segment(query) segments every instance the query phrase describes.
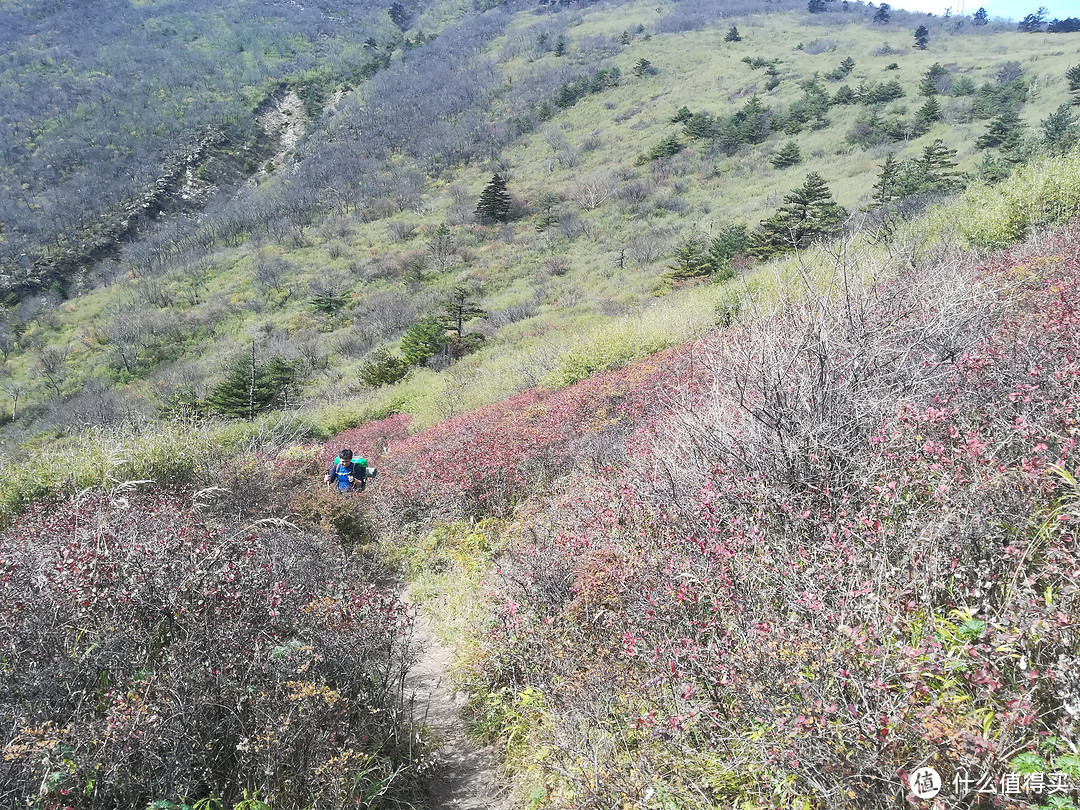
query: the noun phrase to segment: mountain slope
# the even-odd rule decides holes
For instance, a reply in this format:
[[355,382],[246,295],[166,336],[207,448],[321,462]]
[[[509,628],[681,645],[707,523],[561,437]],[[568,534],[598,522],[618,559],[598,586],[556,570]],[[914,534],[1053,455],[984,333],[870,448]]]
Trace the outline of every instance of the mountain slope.
[[[908,163],[908,197],[895,205],[907,216],[940,188],[915,170],[935,139],[956,150],[957,171],[996,173],[1044,148],[1039,123],[1067,99],[1068,35],[1022,34],[997,26],[895,13],[887,26],[873,23],[873,9],[850,3],[848,13],[809,14],[794,1],[781,13],[734,5],[719,19],[696,5],[549,8],[538,14],[502,5],[449,24],[438,7],[392,37],[392,57],[352,92],[330,74],[292,82],[335,100],[298,144],[291,160],[233,198],[215,200],[200,218],[176,218],[91,271],[99,288],[62,304],[57,294],[31,297],[8,308],[1,335],[8,377],[19,394],[22,417],[9,436],[94,420],[118,421],[201,401],[222,381],[221,371],[255,342],[260,361],[297,360],[298,378],[288,399],[369,401],[369,411],[405,407],[425,422],[496,399],[545,378],[567,378],[561,366],[574,350],[566,335],[601,330],[613,315],[630,319],[674,286],[667,269],[688,244],[702,244],[731,226],[755,229],[812,170],[850,213],[871,202],[872,187],[888,152]],[[375,390],[363,382],[378,349],[395,353],[406,330],[439,313],[455,288],[463,288],[487,317],[466,327],[486,339],[486,350],[439,373],[455,356],[437,355],[398,385]],[[701,298],[690,292],[623,342],[607,363],[687,338],[702,322],[670,314],[672,310],[710,311],[719,292],[713,287]],[[496,169],[508,172],[513,221],[498,227],[476,224],[473,212],[481,190]],[[973,146],[999,104],[1016,105],[1027,128],[1014,151]],[[935,62],[944,66],[937,97],[943,119],[920,130],[921,84]],[[724,128],[744,113],[756,93],[761,106],[756,129],[731,140]],[[670,121],[682,110],[725,126],[702,138],[688,121]],[[461,377],[474,377],[481,366],[491,370],[461,404],[452,404]],[[770,162],[788,142],[796,143],[803,163],[775,169]],[[928,20],[932,35],[926,52],[913,47],[912,25]],[[679,152],[639,164],[639,158],[673,137]],[[903,98],[873,102],[895,78]],[[741,42],[723,41],[731,23],[743,33]],[[856,62],[845,77],[835,79],[846,55]],[[850,89],[855,103],[833,102],[842,87]],[[974,94],[955,95],[969,78]],[[354,64],[346,48],[333,58]],[[643,58],[656,70],[634,71]]]

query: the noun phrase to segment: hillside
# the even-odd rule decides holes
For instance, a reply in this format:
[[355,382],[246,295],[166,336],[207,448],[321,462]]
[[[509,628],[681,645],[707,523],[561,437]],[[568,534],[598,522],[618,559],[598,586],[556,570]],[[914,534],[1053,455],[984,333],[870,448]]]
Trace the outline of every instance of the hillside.
[[[471,618],[462,668],[477,731],[504,743],[522,795],[535,807],[896,807],[908,791],[907,775],[929,764],[944,778],[946,806],[999,806],[950,784],[971,774],[1059,774],[1060,792],[1016,788],[1007,807],[1073,807],[1079,790],[1076,623],[1078,590],[1076,453],[1077,235],[1073,228],[981,263],[962,258],[916,266],[866,285],[837,282],[829,295],[783,301],[746,323],[560,391],[531,392],[387,445],[380,458],[388,479],[374,499],[381,522],[399,534],[430,521],[449,521],[418,546],[409,559],[437,614]],[[490,558],[496,567],[483,609],[465,608],[459,590]],[[374,424],[342,439],[371,447]]]
[[[914,231],[885,254],[866,243],[824,246],[777,272],[777,295],[744,297],[741,320],[619,369],[556,388],[535,388],[419,431],[406,413],[368,422],[322,441],[315,421],[278,414],[254,420],[99,429],[26,451],[0,478],[0,630],[5,640],[0,711],[6,720],[0,796],[10,803],[95,808],[130,806],[264,809],[271,806],[427,806],[441,770],[425,715],[405,686],[416,656],[413,608],[401,602],[397,572],[439,636],[456,649],[471,731],[505,751],[517,807],[895,807],[913,770],[930,764],[944,777],[948,801],[967,802],[950,780],[965,774],[1044,774],[1042,787],[1018,789],[1011,806],[1069,808],[1077,798],[1077,671],[1076,442],[1078,157],[1039,166],[1056,193],[1032,200],[1037,183],[1022,172],[991,192],[975,190],[918,223],[963,220],[968,236],[1001,237],[1000,223],[1038,225],[1030,241],[984,259],[935,241],[913,262]],[[360,450],[381,473],[362,496],[323,491],[319,475],[342,445]],[[1072,223],[1046,233],[1054,213]],[[56,459],[78,459],[59,476]]]
[[[794,1],[763,12],[753,4],[729,7],[720,19],[695,4],[547,7],[540,14],[503,5],[451,20],[437,8],[413,17],[405,31],[379,17],[379,63],[370,75],[339,78],[352,52],[343,46],[314,74],[287,73],[288,59],[238,95],[236,147],[255,151],[222,164],[181,164],[181,174],[203,188],[202,214],[163,214],[118,246],[117,258],[84,265],[49,292],[8,300],[2,329],[3,375],[16,422],[4,432],[12,444],[45,430],[179,414],[230,411],[210,402],[230,368],[256,344],[256,365],[279,363],[263,408],[333,399],[369,415],[404,409],[426,424],[543,381],[565,381],[684,340],[708,325],[731,284],[758,284],[746,267],[754,256],[789,248],[780,241],[751,251],[745,242],[815,172],[843,210],[827,228],[856,228],[876,201],[874,188],[891,153],[898,168],[877,201],[902,218],[978,176],[994,181],[1043,152],[1064,151],[1076,140],[1066,73],[1076,60],[1071,34],[1020,33],[1011,25],[894,12],[886,23],[860,3],[814,15]],[[235,174],[274,151],[257,106],[285,86],[308,98],[314,82],[326,106],[307,104],[314,118],[291,152],[238,186]],[[496,171],[506,175],[511,203],[503,223],[483,224],[474,213],[482,190]],[[454,294],[475,316],[447,341],[430,334],[430,318],[444,316]],[[1019,112],[996,146],[977,146],[1005,108]],[[773,166],[793,144],[799,161],[781,169]],[[720,286],[685,290],[694,276],[709,277]],[[914,47],[916,26],[928,25],[927,48]],[[1041,123],[1060,113],[1053,139]],[[410,330],[415,352],[400,342]],[[375,29],[359,27],[350,42]],[[733,25],[742,38],[726,42]]]
[[[0,119],[7,133],[0,164],[0,750],[0,808],[206,810],[473,808],[701,810],[708,808],[1078,808],[1080,804],[1080,559],[1076,547],[1080,319],[1080,42],[1069,21],[1018,26],[977,15],[932,16],[845,0],[628,3],[280,4],[0,0]],[[380,471],[362,494],[334,492],[321,476],[346,446]],[[943,780],[940,798],[919,799],[913,776],[932,766]]]

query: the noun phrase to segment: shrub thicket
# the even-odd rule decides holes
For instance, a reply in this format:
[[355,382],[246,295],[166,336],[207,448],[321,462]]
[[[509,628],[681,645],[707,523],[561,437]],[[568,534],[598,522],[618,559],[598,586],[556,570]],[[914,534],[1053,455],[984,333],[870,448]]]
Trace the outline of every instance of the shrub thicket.
[[[567,791],[578,807],[606,807],[614,797],[643,805],[659,794],[678,807],[701,808],[747,803],[864,808],[892,808],[907,772],[933,761],[948,783],[960,772],[1052,771],[1080,777],[1080,762],[1067,744],[1076,735],[1080,657],[1071,617],[1077,612],[1075,522],[1080,519],[1080,489],[1064,471],[1076,465],[1080,286],[1075,232],[1038,253],[1014,255],[980,270],[971,265],[914,269],[884,284],[786,305],[770,318],[717,334],[680,353],[650,400],[663,399],[664,411],[642,409],[623,464],[576,478],[530,507],[530,531],[502,566],[504,576],[483,658],[473,670],[478,723],[523,735],[549,791]],[[525,710],[536,722],[525,732],[514,722]]]
[[369,584],[372,575],[349,564],[338,545],[323,535],[278,522],[249,525],[200,517],[190,495],[164,490],[153,493],[85,492],[76,498],[38,502],[0,535],[0,617],[5,653],[0,662],[0,743],[3,755],[0,801],[6,805],[82,808],[173,806],[217,797],[227,808],[249,796],[276,806],[391,807],[414,794],[422,756],[403,705],[402,676],[411,661],[408,611],[397,600]]

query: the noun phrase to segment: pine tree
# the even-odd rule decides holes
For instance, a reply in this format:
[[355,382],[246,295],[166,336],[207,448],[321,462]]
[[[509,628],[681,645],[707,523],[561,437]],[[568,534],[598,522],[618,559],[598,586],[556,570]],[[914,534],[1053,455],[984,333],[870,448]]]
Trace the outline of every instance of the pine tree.
[[1012,167],[1007,161],[995,156],[989,152],[984,155],[982,160],[976,170],[976,175],[978,179],[986,183],[992,184],[997,183],[1007,178],[1011,173]]
[[433,356],[447,349],[448,341],[445,328],[439,317],[435,316],[427,316],[414,323],[405,333],[401,340],[401,350],[405,361],[411,365],[422,365]]
[[837,105],[849,105],[856,102],[855,94],[851,87],[845,84],[838,88],[832,99],[832,104]]
[[963,184],[963,174],[957,171],[956,150],[947,148],[942,140],[936,139],[924,149],[922,157],[912,162],[912,167],[915,173],[917,192],[949,191],[958,188]]
[[988,124],[987,131],[975,141],[975,146],[981,149],[997,147],[1005,151],[1013,150],[1019,147],[1024,126],[1016,110],[1008,107]]
[[769,77],[765,85],[765,90],[772,90],[780,84],[779,72],[776,65],[769,65],[766,69],[765,73]]
[[750,243],[750,236],[747,226],[740,224],[734,224],[720,229],[717,236],[713,238],[709,244],[707,253],[713,276],[718,280],[727,280],[735,275],[733,260],[736,256],[746,253]]
[[948,76],[948,71],[939,63],[935,63],[928,70],[920,82],[919,87],[919,94],[926,97],[934,96],[942,92],[940,82],[943,78]]
[[1048,150],[1053,154],[1064,154],[1080,141],[1080,128],[1068,104],[1061,104],[1057,110],[1041,122],[1044,133],[1044,142]]
[[733,120],[737,128],[741,142],[759,144],[768,137],[770,128],[768,120],[768,112],[755,92],[747,101],[741,110],[734,115]]
[[271,393],[270,406],[275,407],[288,408],[290,404],[290,399],[295,393],[296,389],[300,382],[300,360],[287,360],[275,354],[265,365],[261,370],[262,379],[263,383]]
[[1065,75],[1069,91],[1072,97],[1072,103],[1075,105],[1080,105],[1080,65],[1070,67],[1067,71]]
[[774,154],[770,161],[771,165],[775,168],[784,168],[796,165],[802,162],[801,154],[798,146],[795,141],[789,141]]
[[288,406],[289,394],[299,382],[299,363],[275,356],[266,364],[257,363],[253,343],[250,356],[238,358],[230,367],[224,380],[213,388],[205,403],[206,407],[212,412],[225,417],[253,419],[255,415],[275,405]]
[[640,156],[636,161],[638,165],[643,165],[651,161],[657,160],[674,155],[683,150],[684,146],[678,139],[677,135],[673,133],[667,136],[654,146],[646,153]]
[[373,387],[392,384],[404,378],[409,372],[409,363],[402,358],[392,354],[386,348],[380,348],[371,354],[370,360],[361,365],[359,372],[360,379],[366,385]]
[[980,26],[988,24],[988,14],[985,8],[980,7],[973,16],[973,23]]
[[834,201],[830,190],[822,177],[812,171],[806,178],[804,185],[785,196],[784,202],[772,217],[761,222],[760,230],[753,237],[753,251],[762,256],[787,250],[802,248],[831,234],[838,232],[847,216],[846,210]]
[[559,57],[565,56],[567,45],[565,36],[561,35],[555,41],[553,50],[554,56]]
[[925,25],[921,25],[914,31],[915,47],[918,49],[922,50],[926,49],[929,39],[929,32]]
[[930,97],[919,110],[915,113],[916,121],[925,128],[924,133],[933,123],[942,120],[942,111],[939,103],[936,97]]
[[628,31],[624,30],[620,36],[618,40],[620,45],[628,45],[631,41],[631,37]]
[[694,116],[687,106],[682,106],[670,120],[671,123],[686,123]]
[[950,88],[950,94],[954,97],[962,97],[974,95],[976,91],[974,80],[969,76],[960,76],[953,81]]
[[208,408],[216,414],[230,418],[254,418],[254,414],[263,409],[262,392],[257,391],[254,363],[244,358],[240,358],[229,367],[224,380],[213,388],[206,401]]
[[507,181],[496,171],[481,193],[475,212],[479,221],[484,224],[489,224],[509,221],[511,210],[511,198],[507,186]]
[[741,37],[736,26],[732,25],[725,36],[724,39],[725,42],[737,42],[741,41]]
[[712,266],[706,249],[701,240],[696,234],[685,240],[676,250],[673,263],[668,266],[667,276],[676,280],[683,280],[708,276],[712,271]]
[[394,25],[404,32],[409,28],[410,20],[409,16],[404,6],[399,2],[393,2],[388,10],[389,16]]
[[651,74],[655,71],[650,61],[640,57],[635,63],[632,69],[633,74],[638,77],[642,77],[647,74]]
[[873,21],[880,24],[887,24],[890,19],[891,6],[887,3],[881,3],[874,16]]
[[685,121],[683,131],[688,137],[699,139],[709,139],[716,136],[718,129],[719,123],[712,114],[704,111],[703,112],[692,114]]
[[482,336],[477,334],[467,334],[464,329],[465,324],[472,320],[487,315],[486,311],[476,305],[473,294],[465,286],[455,286],[438,319],[448,341],[449,350],[454,357],[461,357],[482,340]]
[[871,208],[881,208],[899,196],[898,189],[900,174],[900,164],[892,153],[888,153],[882,166],[876,182],[873,187],[873,194]]
[[826,12],[826,4],[825,0],[809,0],[808,5],[808,12],[813,14]]
[[1036,13],[1027,15],[1022,19],[1018,25],[1018,30],[1030,33],[1041,32],[1044,25],[1047,13],[1046,7],[1040,7]]
[[1073,17],[1062,19],[1055,18],[1047,27],[1047,33],[1073,33],[1080,32],[1080,18]]

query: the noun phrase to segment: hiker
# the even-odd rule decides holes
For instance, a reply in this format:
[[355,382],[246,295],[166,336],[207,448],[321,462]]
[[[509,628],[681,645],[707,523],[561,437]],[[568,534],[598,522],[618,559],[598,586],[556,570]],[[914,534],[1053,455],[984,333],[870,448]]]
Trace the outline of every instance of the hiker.
[[332,481],[336,481],[336,486],[339,491],[353,491],[356,487],[362,492],[366,486],[367,470],[368,461],[363,458],[354,458],[351,449],[345,448],[340,451],[329,470],[324,476],[324,483],[328,484]]

